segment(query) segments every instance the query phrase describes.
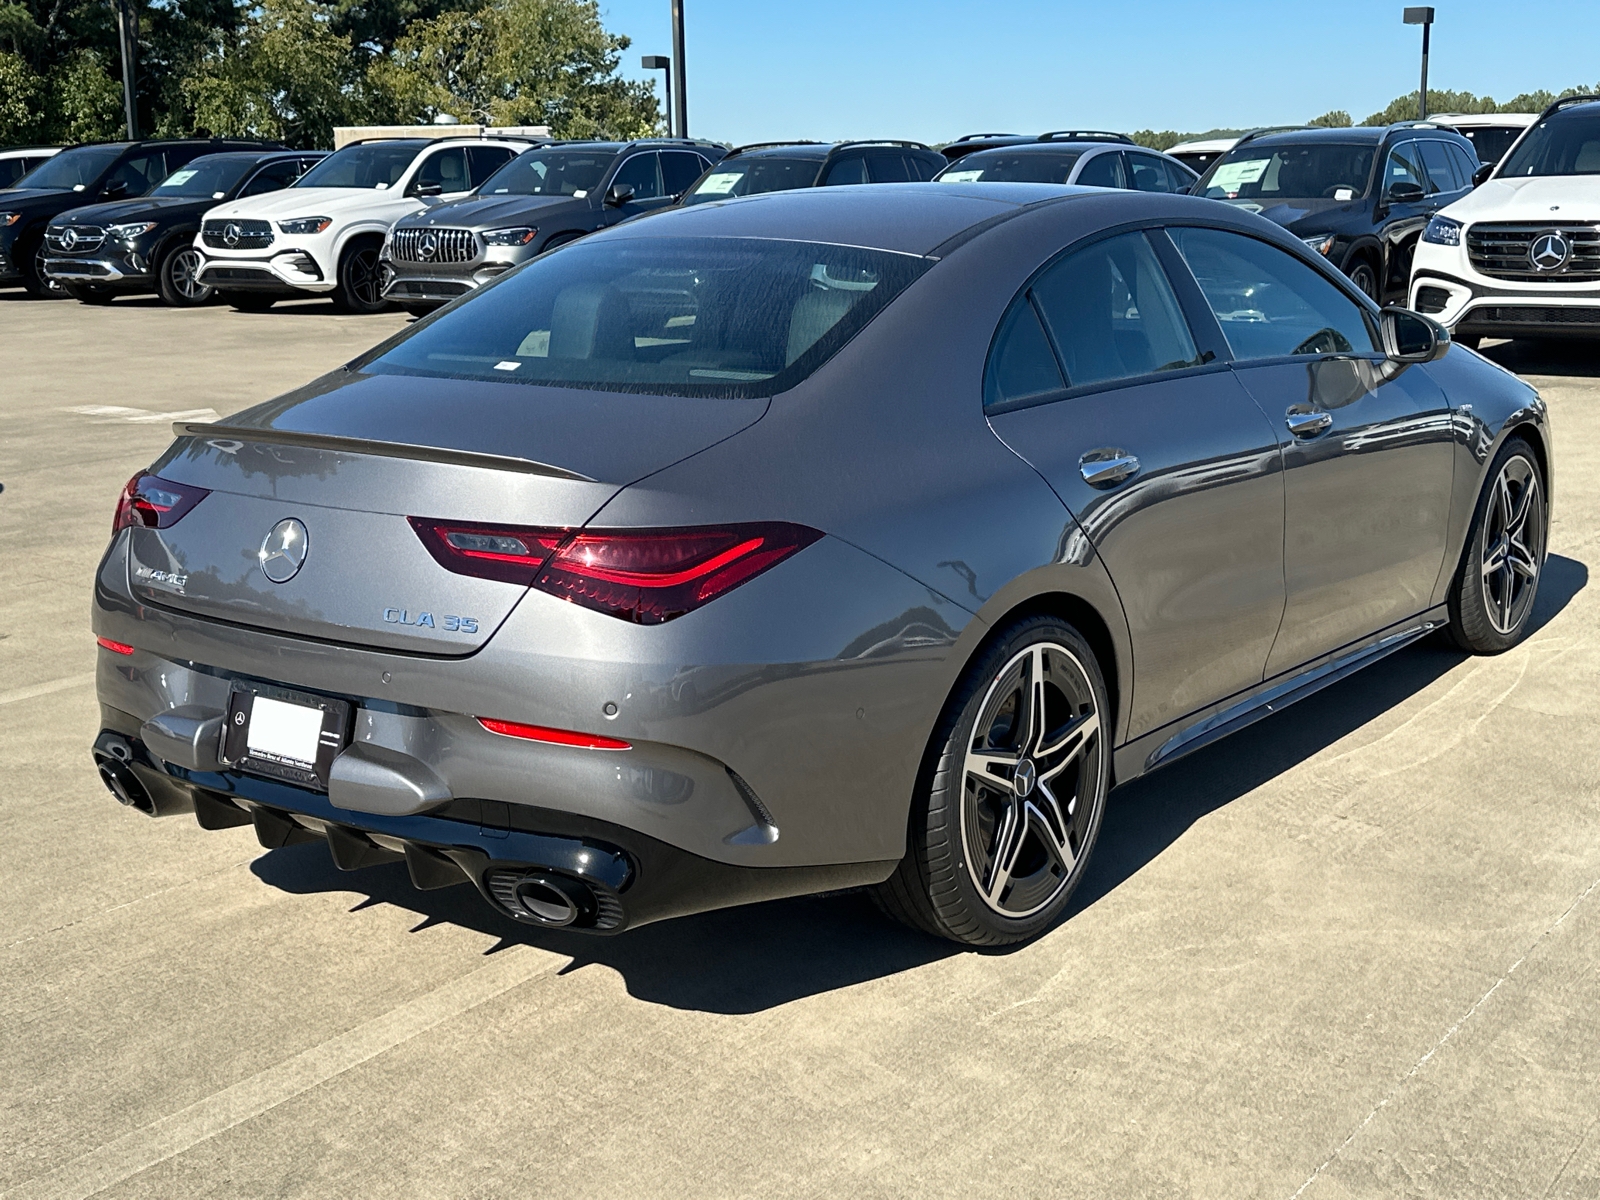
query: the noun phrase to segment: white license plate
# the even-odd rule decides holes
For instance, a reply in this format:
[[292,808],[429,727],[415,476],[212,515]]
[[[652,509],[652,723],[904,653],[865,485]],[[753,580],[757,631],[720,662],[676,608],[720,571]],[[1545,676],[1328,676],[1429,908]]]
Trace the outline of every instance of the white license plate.
[[250,715],[246,741],[249,755],[254,758],[310,772],[315,770],[325,714],[321,709],[291,703],[258,695],[254,700]]

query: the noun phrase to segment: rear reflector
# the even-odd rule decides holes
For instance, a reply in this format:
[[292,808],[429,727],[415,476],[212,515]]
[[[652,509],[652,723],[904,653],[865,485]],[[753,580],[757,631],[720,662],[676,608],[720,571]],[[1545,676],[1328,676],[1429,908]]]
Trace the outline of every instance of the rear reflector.
[[176,483],[154,475],[140,473],[128,481],[119,498],[114,518],[113,535],[125,527],[169,528],[209,494],[209,490],[191,485]]
[[135,649],[133,646],[113,641],[103,637],[96,637],[97,645],[114,653],[125,656],[133,654]]
[[559,745],[606,750],[626,750],[631,748],[630,743],[597,735],[568,731],[479,717],[478,721],[485,729],[500,735]]
[[456,523],[413,517],[409,521],[436,560],[450,571],[528,585],[575,603],[636,623],[657,624],[682,616],[765,571],[824,536],[814,528],[784,523],[758,523],[666,529],[573,531],[548,528]]

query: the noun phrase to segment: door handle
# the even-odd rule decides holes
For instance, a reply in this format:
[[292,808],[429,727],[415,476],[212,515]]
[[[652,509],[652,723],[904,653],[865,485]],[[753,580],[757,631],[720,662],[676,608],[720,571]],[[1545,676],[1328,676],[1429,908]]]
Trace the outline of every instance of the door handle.
[[1104,488],[1113,486],[1124,481],[1139,471],[1140,464],[1137,458],[1119,449],[1103,449],[1086,452],[1080,459],[1080,472],[1085,482],[1092,486]]
[[1295,405],[1288,410],[1286,416],[1286,426],[1293,436],[1300,439],[1309,440],[1326,433],[1333,426],[1333,417],[1327,412],[1316,410],[1304,405]]

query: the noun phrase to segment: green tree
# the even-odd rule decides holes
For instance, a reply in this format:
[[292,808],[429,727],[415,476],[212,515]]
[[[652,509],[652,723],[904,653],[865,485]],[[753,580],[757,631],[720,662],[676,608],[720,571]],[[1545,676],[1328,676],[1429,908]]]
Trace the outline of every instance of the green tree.
[[0,144],[22,144],[40,141],[46,136],[47,118],[44,111],[45,81],[20,55],[0,50]]
[[1308,124],[1314,127],[1337,128],[1344,128],[1351,127],[1352,121],[1348,112],[1344,110],[1332,110],[1311,120]]
[[97,50],[85,49],[77,52],[51,77],[49,111],[53,137],[67,143],[117,139],[126,133],[122,84],[108,72],[105,57]]
[[331,146],[334,126],[365,120],[367,101],[349,38],[334,31],[326,11],[311,0],[264,0],[235,37],[220,38],[182,85],[183,95],[192,109],[194,124],[216,135],[247,136],[278,140],[297,147]]
[[658,132],[662,119],[652,83],[627,82],[615,74],[631,39],[605,30],[595,0],[494,0],[476,11],[452,11],[414,25],[398,42],[392,55],[374,62],[368,77],[396,120],[429,121],[440,113],[487,124],[548,124],[556,136],[633,138]]

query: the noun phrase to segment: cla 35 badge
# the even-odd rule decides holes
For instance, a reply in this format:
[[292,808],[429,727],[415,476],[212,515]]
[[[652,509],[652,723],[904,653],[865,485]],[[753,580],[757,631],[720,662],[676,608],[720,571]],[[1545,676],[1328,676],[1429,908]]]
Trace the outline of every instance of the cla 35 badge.
[[275,525],[265,537],[258,552],[258,558],[262,572],[274,584],[283,584],[293,578],[304,564],[308,551],[308,534],[305,526],[298,519],[286,518]]
[[422,628],[431,628],[442,629],[447,632],[458,632],[466,634],[474,634],[478,632],[478,622],[476,618],[453,615],[443,615],[436,618],[432,613],[424,611],[413,614],[406,609],[396,608],[384,608],[383,619],[386,623],[407,625]]

